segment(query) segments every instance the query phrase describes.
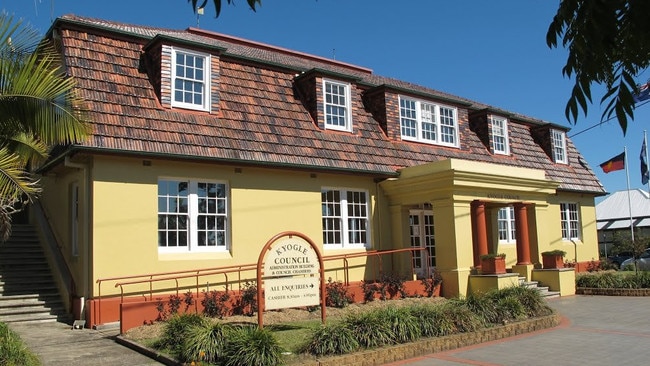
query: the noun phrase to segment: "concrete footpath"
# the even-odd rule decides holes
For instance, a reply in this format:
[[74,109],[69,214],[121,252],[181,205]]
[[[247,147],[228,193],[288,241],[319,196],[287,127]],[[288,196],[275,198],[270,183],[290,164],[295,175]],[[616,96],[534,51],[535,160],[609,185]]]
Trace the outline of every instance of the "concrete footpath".
[[64,365],[68,366],[87,365],[121,365],[138,366],[163,365],[150,358],[117,343],[114,339],[120,329],[93,330],[89,329],[71,329],[71,326],[63,323],[51,322],[49,323],[19,324],[9,324],[10,328],[20,335],[27,345],[41,360],[44,366],[59,366]]
[[[592,365],[647,365],[650,361],[650,297],[585,296],[577,295],[548,300],[550,305],[562,316],[562,323],[558,327],[467,347],[441,352],[418,358],[394,363],[389,365],[429,366],[491,365]],[[30,325],[9,325],[42,360],[44,365],[133,365],[162,365],[155,361],[115,342],[116,330],[72,330],[70,326],[62,323],[43,323]]]
[[433,354],[409,360],[389,364],[391,365],[428,366],[432,365],[441,366],[479,365],[487,366],[508,365],[615,365],[619,366],[632,365],[648,365],[650,361],[650,297],[593,296],[577,295],[552,299],[548,302],[562,317],[562,322],[558,327],[521,335],[500,340]]

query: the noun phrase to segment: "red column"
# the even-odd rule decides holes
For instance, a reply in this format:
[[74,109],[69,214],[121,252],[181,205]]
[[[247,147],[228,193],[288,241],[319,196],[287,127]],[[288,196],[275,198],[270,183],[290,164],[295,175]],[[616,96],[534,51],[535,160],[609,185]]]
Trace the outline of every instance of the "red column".
[[515,219],[516,240],[517,258],[517,265],[526,265],[531,264],[530,257],[530,248],[528,226],[527,205],[523,203],[514,203]]
[[488,253],[488,243],[486,222],[485,203],[480,201],[474,201],[472,207],[473,208],[472,213],[475,220],[475,228],[476,248],[478,249],[478,253],[475,252],[474,254],[475,267],[481,268],[480,261],[480,256]]

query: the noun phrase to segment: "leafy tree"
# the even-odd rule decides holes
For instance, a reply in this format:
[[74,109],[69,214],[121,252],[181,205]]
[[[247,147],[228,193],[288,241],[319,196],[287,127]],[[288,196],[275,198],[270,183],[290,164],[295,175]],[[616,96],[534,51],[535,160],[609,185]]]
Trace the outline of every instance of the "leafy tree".
[[[191,3],[195,13],[198,8],[205,8],[209,0],[188,0],[189,3]],[[246,0],[251,10],[255,11],[257,5],[261,6],[261,0]],[[222,1],[220,0],[213,0],[216,12],[216,17],[220,16]],[[234,0],[226,0],[228,4],[234,4]],[[200,5],[196,5],[200,2]]]
[[638,258],[644,252],[646,248],[650,248],[650,237],[644,236],[635,231],[634,240],[632,240],[631,233],[628,231],[616,231],[613,235],[612,240],[613,244],[612,253],[617,254],[624,252],[631,252],[634,258]]
[[88,134],[88,126],[81,121],[81,100],[74,91],[74,81],[63,73],[60,59],[52,44],[40,41],[41,37],[32,27],[22,25],[22,21],[16,21],[4,12],[0,16],[0,238],[7,240],[11,230],[11,215],[20,210],[41,192],[37,178],[29,171],[47,158],[50,147],[60,144],[66,144],[78,141]]
[[550,48],[558,47],[559,42],[570,51],[562,73],[569,78],[575,77],[575,83],[565,110],[566,117],[570,121],[577,122],[579,108],[587,115],[587,102],[591,102],[591,84],[606,85],[607,91],[599,103],[605,106],[602,116],[602,120],[616,117],[625,135],[628,118],[634,119],[635,102],[633,96],[638,91],[635,80],[650,64],[650,23],[647,18],[650,13],[650,1],[644,0],[562,0],[547,33],[547,43]]

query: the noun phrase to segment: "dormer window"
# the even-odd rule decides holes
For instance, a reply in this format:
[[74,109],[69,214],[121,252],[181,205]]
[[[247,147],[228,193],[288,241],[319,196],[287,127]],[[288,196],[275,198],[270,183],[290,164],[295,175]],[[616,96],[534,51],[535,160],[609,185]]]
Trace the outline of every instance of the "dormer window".
[[210,55],[174,48],[172,48],[172,106],[176,107],[200,110],[209,111],[210,107]]
[[558,163],[567,164],[568,162],[566,144],[566,135],[564,131],[557,130],[555,129],[551,129],[551,136],[553,152],[553,157],[555,162]]
[[350,113],[351,109],[350,84],[338,82],[329,80],[323,80],[324,106],[325,128],[344,131],[352,131],[351,115]]
[[440,105],[400,96],[400,130],[402,139],[455,147],[459,147],[458,138],[458,134],[457,113],[455,108]]
[[491,126],[491,137],[493,152],[496,154],[501,154],[508,155],[509,153],[508,133],[507,126],[507,119],[502,117],[490,116],[489,118]]

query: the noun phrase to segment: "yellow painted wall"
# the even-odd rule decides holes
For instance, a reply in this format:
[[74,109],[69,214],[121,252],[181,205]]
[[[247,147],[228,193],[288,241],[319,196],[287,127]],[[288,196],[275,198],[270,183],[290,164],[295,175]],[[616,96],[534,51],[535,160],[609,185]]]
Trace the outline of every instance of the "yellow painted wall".
[[[596,222],[595,201],[594,196],[574,193],[560,192],[555,196],[549,197],[549,205],[548,210],[544,212],[546,219],[538,220],[542,223],[547,222],[555,223],[554,227],[548,227],[547,230],[540,230],[540,236],[545,238],[540,244],[540,253],[549,250],[560,249],[568,252],[564,260],[581,262],[595,260],[599,259]],[[560,203],[578,203],[580,219],[582,225],[582,229],[580,235],[581,240],[573,241],[562,240],[560,221]],[[538,261],[541,261],[541,253]]]
[[[93,283],[100,278],[256,263],[262,246],[274,235],[284,231],[298,231],[308,236],[318,245],[325,256],[365,250],[322,250],[321,187],[349,188],[367,190],[371,200],[372,246],[377,248],[381,239],[380,219],[373,208],[376,203],[376,185],[372,178],[292,171],[284,171],[265,169],[224,167],[183,162],[168,162],[152,160],[150,165],[145,167],[139,159],[97,157],[94,163],[93,174],[93,232],[92,239],[94,251],[92,270]],[[231,244],[230,251],[206,253],[159,253],[157,243],[157,183],[159,178],[182,178],[223,181],[227,183],[229,190]],[[358,280],[372,269],[365,266],[364,259],[351,260],[350,276]],[[340,269],[328,271],[325,276],[335,280],[343,280],[343,272],[340,263],[332,266]],[[102,290],[102,294],[116,290],[106,285]]]
[[[123,276],[256,263],[262,246],[274,235],[287,230],[302,232],[316,243],[324,256],[365,251],[361,250],[322,250],[321,189],[325,187],[360,189],[368,192],[371,205],[371,249],[405,248],[409,246],[408,209],[423,203],[431,203],[434,214],[436,241],[437,267],[443,277],[443,296],[454,296],[467,294],[470,273],[474,264],[471,225],[471,202],[478,199],[495,205],[488,210],[491,251],[505,253],[508,268],[516,263],[516,245],[497,243],[496,231],[496,211],[500,205],[523,201],[532,205],[528,213],[532,262],[541,262],[540,252],[559,248],[568,251],[567,260],[587,261],[598,257],[594,196],[554,191],[552,183],[546,183],[537,171],[524,170],[508,171],[509,176],[495,176],[493,170],[483,164],[445,161],[410,170],[400,178],[402,186],[394,180],[378,184],[368,177],[297,171],[149,160],[145,165],[141,159],[96,156],[90,165],[92,203],[90,240],[92,261],[87,282],[93,287],[93,296],[98,294],[97,279]],[[201,253],[160,253],[157,244],[157,184],[159,178],[171,178],[226,182],[229,190],[230,247],[228,251]],[[65,248],[69,238],[69,183],[76,180],[83,190],[83,175],[78,169],[62,168],[43,179],[46,190],[43,201],[57,235]],[[349,260],[347,273],[342,260],[326,262],[326,277],[336,281],[358,281],[365,278],[374,278],[378,272],[379,261],[372,257]],[[560,202],[575,202],[579,204],[582,225],[582,240],[576,243],[561,241]],[[410,268],[409,256],[382,260],[383,270],[399,270],[403,272]],[[202,284],[209,282],[212,288],[222,289],[225,277],[221,274],[200,279]],[[80,258],[69,258],[78,278],[83,272],[79,260],[84,254],[80,252]],[[102,284],[101,294],[119,293],[113,282]],[[179,286],[195,286],[195,278],[180,280]],[[176,282],[168,281],[160,284],[160,288],[173,288]],[[126,291],[146,291],[145,287],[128,286]],[[453,169],[469,169],[468,173],[452,173]],[[255,274],[250,271],[242,275],[251,278]],[[493,179],[480,178],[489,173]],[[229,282],[236,282],[231,274]]]
[[83,289],[84,284],[81,279],[83,270],[83,259],[87,254],[85,250],[83,229],[86,225],[85,221],[84,208],[80,200],[78,216],[78,256],[72,256],[71,237],[71,217],[70,188],[72,183],[75,182],[79,185],[79,195],[80,199],[86,195],[84,181],[84,174],[80,169],[68,168],[60,168],[41,177],[41,183],[43,188],[43,192],[40,198],[44,211],[47,216],[56,239],[75,279],[76,290],[79,295],[83,294]]

